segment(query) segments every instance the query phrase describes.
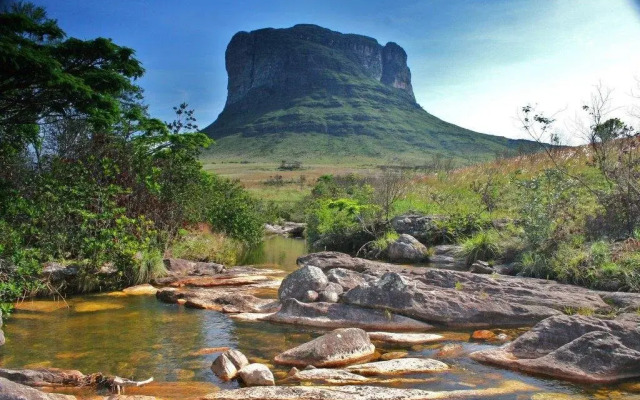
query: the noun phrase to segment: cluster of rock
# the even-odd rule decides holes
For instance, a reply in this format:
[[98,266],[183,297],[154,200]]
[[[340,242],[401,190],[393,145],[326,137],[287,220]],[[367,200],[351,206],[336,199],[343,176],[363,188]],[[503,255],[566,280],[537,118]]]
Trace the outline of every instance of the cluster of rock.
[[271,290],[275,291],[280,284],[281,271],[248,267],[236,267],[228,269],[219,264],[190,262],[185,260],[170,259],[166,263],[168,275],[153,282],[165,286],[157,291],[156,297],[163,302],[181,304],[191,308],[207,309],[227,313],[249,313],[272,312],[277,311],[280,305],[270,300],[257,297],[256,292],[263,290]]
[[[409,375],[431,374],[448,371],[450,367],[445,363],[437,360],[425,358],[398,358],[381,361],[372,361],[379,357],[368,333],[358,328],[345,328],[332,331],[313,340],[279,354],[275,358],[276,363],[293,367],[282,382],[286,386],[260,385],[238,389],[218,391],[205,397],[207,399],[241,399],[294,400],[348,399],[365,400],[420,399],[489,398],[519,391],[531,391],[533,387],[523,384],[514,384],[507,381],[503,387],[487,389],[445,392],[435,392],[411,389],[398,389],[373,385],[383,383],[393,383],[412,382],[410,378],[403,380],[402,376]],[[340,385],[339,387],[309,385]],[[288,386],[292,384],[302,384],[302,386]],[[215,364],[224,362],[216,360]]]
[[284,222],[284,225],[270,224],[265,224],[264,227],[265,233],[269,234],[289,236],[290,237],[299,238],[303,237],[306,229],[306,223]]
[[441,224],[445,220],[445,216],[437,215],[407,214],[394,217],[391,221],[391,227],[399,234],[404,234],[412,236],[422,243],[430,243],[437,244],[441,242],[446,232],[443,231]]
[[[609,312],[613,308],[604,301],[599,292],[546,280],[505,276],[486,275],[440,269],[407,267],[365,260],[334,252],[308,254],[298,260],[302,267],[286,277],[279,288],[279,296],[283,308],[274,315],[263,318],[267,320],[322,326],[330,321],[353,322],[356,326],[365,322],[369,316],[375,321],[377,312],[385,314],[386,318],[394,318],[404,326],[398,330],[425,330],[431,325],[455,327],[470,327],[523,326],[532,325],[546,318],[562,314],[567,308]],[[385,325],[379,330],[387,330]],[[331,303],[337,298],[338,303]]]
[[[395,331],[424,331],[433,327],[484,328],[537,325],[528,333],[502,348],[474,353],[473,359],[525,371],[590,382],[607,382],[640,375],[640,315],[628,314],[611,321],[590,317],[564,315],[567,310],[583,310],[590,313],[608,314],[621,309],[633,310],[640,300],[640,294],[618,294],[596,291],[546,280],[428,268],[408,267],[361,259],[334,252],[310,254],[299,259],[300,268],[284,279],[279,290],[280,310],[271,314],[262,314],[256,319],[328,328],[355,327],[386,332],[347,335],[338,330],[321,339],[327,348],[337,348],[338,359],[312,360],[322,355],[314,341],[279,355],[275,361],[299,367],[309,365],[327,368],[343,364],[341,345],[360,343],[351,356],[365,358],[372,354],[363,335],[391,341]],[[508,335],[480,329],[472,334],[472,339],[502,343],[511,339]],[[366,369],[346,368],[346,372],[366,374]],[[412,343],[406,337],[403,343]]]
[[245,386],[273,386],[275,383],[273,374],[266,365],[258,363],[250,363],[244,354],[239,351],[234,349],[230,349],[219,355],[212,364],[211,369],[221,380],[228,381],[237,377],[243,382]]
[[[426,215],[410,213],[392,218],[391,227],[400,235],[398,239],[389,244],[387,248],[374,254],[370,252],[365,254],[369,258],[383,259],[396,263],[423,263],[428,261],[431,267],[484,274],[491,274],[516,275],[518,263],[511,262],[492,265],[488,261],[478,260],[469,265],[462,251],[462,245],[442,244],[449,235],[445,226],[446,217],[441,215]],[[497,220],[492,224],[499,229],[504,228],[509,220]],[[424,245],[432,247],[428,248]]]

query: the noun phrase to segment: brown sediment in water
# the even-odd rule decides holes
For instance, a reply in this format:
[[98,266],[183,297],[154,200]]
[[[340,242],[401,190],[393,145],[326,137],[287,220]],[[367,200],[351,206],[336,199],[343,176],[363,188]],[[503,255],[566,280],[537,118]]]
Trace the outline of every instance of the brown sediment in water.
[[89,301],[87,302],[77,303],[73,305],[74,311],[79,312],[96,312],[101,311],[122,309],[126,307],[124,304],[116,303],[105,303],[97,301]]
[[15,310],[23,311],[40,312],[52,312],[60,309],[69,308],[68,304],[64,301],[34,300],[30,300],[26,301],[20,302],[14,305]]

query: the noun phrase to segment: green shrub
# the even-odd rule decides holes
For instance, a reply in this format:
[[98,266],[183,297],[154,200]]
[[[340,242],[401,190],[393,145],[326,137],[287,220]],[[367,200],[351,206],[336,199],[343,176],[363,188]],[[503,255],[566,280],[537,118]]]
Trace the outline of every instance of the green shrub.
[[465,257],[468,265],[473,264],[476,260],[492,261],[498,258],[501,254],[500,243],[500,234],[495,230],[491,229],[481,231],[462,242],[462,253]]
[[204,195],[206,211],[205,220],[210,223],[215,232],[223,233],[234,239],[252,244],[261,242],[263,234],[263,226],[265,219],[260,213],[259,203],[243,188],[239,182],[215,176],[210,176],[205,179],[205,186]]
[[373,220],[373,215],[378,210],[375,206],[368,204],[361,204],[357,199],[341,198],[336,200],[320,200],[310,211],[307,221],[307,239],[311,245],[321,249],[326,248],[351,252],[357,251],[363,245],[375,237],[364,230],[368,222]]
[[436,221],[440,237],[430,238],[430,242],[437,243],[453,243],[458,242],[470,237],[478,232],[488,229],[491,225],[491,220],[487,213],[467,212],[465,213],[454,213],[441,220]]
[[177,238],[168,251],[173,257],[205,262],[214,262],[226,265],[236,265],[240,258],[244,247],[241,242],[227,237],[225,235],[217,233],[194,232],[184,234]]

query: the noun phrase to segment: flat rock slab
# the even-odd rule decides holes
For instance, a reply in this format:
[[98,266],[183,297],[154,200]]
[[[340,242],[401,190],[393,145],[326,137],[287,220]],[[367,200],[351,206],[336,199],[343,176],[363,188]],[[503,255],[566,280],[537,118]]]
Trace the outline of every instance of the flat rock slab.
[[75,400],[76,396],[50,393],[46,393],[28,386],[16,383],[0,376],[0,399],[5,400]]
[[235,288],[219,288],[213,289],[197,288],[187,289],[165,288],[160,290],[156,293],[156,297],[163,302],[172,303],[184,304],[185,307],[212,310],[227,313],[264,313],[277,311],[279,305],[272,300],[259,298],[251,294],[249,289]]
[[275,357],[275,362],[279,364],[304,367],[310,365],[317,367],[331,367],[344,366],[368,359],[375,353],[375,347],[371,343],[369,338],[366,332],[357,328],[348,328],[344,329],[337,329],[319,337],[311,341],[284,352]]
[[214,276],[192,277],[179,279],[169,285],[173,287],[181,287],[185,286],[206,288],[207,287],[230,286],[240,286],[269,281],[274,279],[272,277],[265,275],[230,276]]
[[45,369],[0,369],[0,377],[24,385],[35,387],[53,386],[64,387],[75,387],[88,385],[90,377],[85,375],[81,372],[76,370],[68,370],[53,368],[47,368]]
[[589,383],[610,383],[629,378],[640,377],[640,315],[626,314],[614,320],[605,320],[577,315],[552,317],[541,322],[532,329],[504,347],[476,352],[470,355],[474,360],[526,372],[548,375],[557,378]]
[[386,375],[401,375],[439,372],[448,370],[450,366],[440,361],[431,359],[409,358],[403,358],[386,361],[382,361],[349,366],[345,369],[350,372],[367,376]]
[[380,332],[368,332],[370,339],[389,343],[400,344],[419,344],[432,343],[444,340],[443,336],[435,334],[413,333],[402,333]]
[[413,319],[380,310],[368,309],[356,306],[339,303],[303,303],[295,299],[288,299],[283,302],[280,311],[263,319],[273,322],[327,328],[355,327],[367,330],[412,331],[422,331],[432,329],[432,325]]
[[315,368],[298,371],[286,378],[285,382],[308,382],[318,384],[343,385],[348,385],[365,383],[370,380],[366,377],[349,372],[342,369]]
[[244,400],[248,399],[261,400],[434,400],[493,398],[510,394],[534,391],[538,388],[516,381],[505,381],[500,387],[475,390],[463,390],[438,392],[415,389],[401,389],[385,387],[367,386],[341,386],[337,387],[323,386],[289,386],[244,388],[233,390],[223,390],[209,394],[203,399],[214,400]]

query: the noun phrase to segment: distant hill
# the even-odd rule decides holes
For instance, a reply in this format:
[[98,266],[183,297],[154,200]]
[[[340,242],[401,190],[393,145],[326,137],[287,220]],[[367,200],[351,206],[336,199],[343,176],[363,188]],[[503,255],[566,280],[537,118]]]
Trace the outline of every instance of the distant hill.
[[312,160],[326,162],[366,160],[379,163],[395,161],[418,163],[435,154],[453,158],[464,164],[491,159],[498,153],[533,150],[535,143],[478,133],[441,120],[425,111],[415,100],[405,51],[393,41],[382,46],[375,39],[360,35],[339,33],[314,25],[297,25],[287,29],[265,29],[235,34],[226,50],[226,67],[228,74],[228,94],[225,108],[214,123],[203,130],[218,142],[210,151],[209,156],[219,159],[278,161],[282,159]]

